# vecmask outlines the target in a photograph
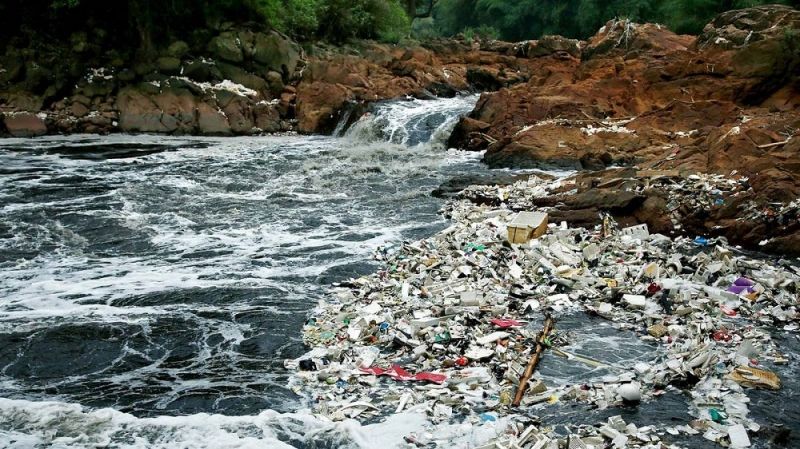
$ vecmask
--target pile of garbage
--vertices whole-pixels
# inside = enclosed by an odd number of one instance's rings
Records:
[[[748,415],[748,389],[756,388],[780,389],[781,381],[769,367],[789,362],[764,327],[797,333],[799,326],[800,269],[783,260],[772,262],[748,256],[720,239],[671,238],[649,232],[646,225],[619,229],[609,216],[599,217],[595,229],[571,228],[564,223],[548,223],[544,211],[520,216],[516,211],[532,198],[564,188],[561,180],[546,180],[533,176],[508,187],[479,186],[480,194],[497,196],[504,203],[499,207],[479,206],[466,201],[451,201],[444,212],[453,219],[453,225],[430,238],[376,251],[384,267],[375,274],[336,285],[303,328],[303,339],[312,351],[285,365],[298,371],[292,383],[297,392],[309,395],[316,412],[334,419],[373,420],[404,411],[426,414],[433,424],[457,421],[477,425],[503,423],[506,429],[484,448],[668,447],[671,435],[698,435],[729,447],[750,447],[749,435],[760,428]],[[595,426],[575,426],[568,435],[554,433],[535,416],[536,410],[548,404],[578,402],[602,409],[654,400],[670,391],[688,392],[692,399],[688,412],[695,418],[686,424],[664,428],[630,425],[617,416]],[[617,330],[633,332],[653,347],[651,360],[611,364],[567,351],[569,335],[558,331],[559,318],[583,313],[607,319]],[[546,365],[551,357],[564,357],[572,363],[611,367],[614,373],[579,385],[548,385],[530,364],[534,361]],[[406,436],[408,447],[448,447],[432,433]],[[544,324],[551,315],[556,323],[551,333]]]

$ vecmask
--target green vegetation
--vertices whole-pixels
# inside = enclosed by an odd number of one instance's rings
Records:
[[[105,0],[3,0],[0,4],[0,39],[12,45],[25,46],[35,40],[65,41],[82,32],[85,40],[95,46],[120,50],[135,48],[137,52],[146,54],[177,39],[193,42],[203,42],[213,33],[231,24],[248,24],[255,27],[270,26],[304,41],[322,40],[339,43],[351,38],[365,38],[396,42],[410,35],[420,40],[463,33],[465,37],[499,38],[512,41],[536,38],[545,34],[557,34],[577,38],[590,37],[610,18],[623,17],[642,22],[648,21],[663,23],[679,33],[698,33],[714,15],[725,10],[779,2],[800,6],[800,0],[119,0],[112,2]]]
[[[473,30],[481,26],[496,29],[501,38],[512,41],[536,38],[548,34],[557,34],[574,38],[586,38],[592,35],[607,21],[616,17],[624,17],[641,22],[656,22],[665,24],[671,29],[679,33],[697,34],[717,14],[728,10],[772,3],[782,3],[800,6],[800,1],[795,0],[583,0],[439,0],[434,10],[434,18],[441,34],[448,35]]]
[[[57,39],[69,37],[76,32],[94,33],[101,29],[107,37],[117,41],[111,47],[118,48],[135,43],[146,52],[154,47],[178,39],[190,41],[204,30],[217,30],[227,23],[238,24],[248,23],[252,26],[270,26],[301,40],[325,40],[338,43],[350,38],[363,38],[396,41],[410,33],[410,8],[418,8],[415,0],[119,0],[112,2],[105,0],[3,0],[0,4],[0,38],[8,39],[21,36]]]

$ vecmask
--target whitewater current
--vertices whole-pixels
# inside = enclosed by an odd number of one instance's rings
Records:
[[[304,321],[331,283],[374,271],[370,256],[376,247],[424,237],[442,229],[446,223],[437,213],[443,202],[429,193],[450,176],[485,171],[476,155],[445,149],[443,142],[458,117],[473,109],[476,95],[436,101],[409,100],[382,104],[342,137],[277,136],[265,137],[203,138],[128,135],[51,137],[0,140],[0,399],[0,447],[245,447],[337,447],[366,445],[360,426],[326,423],[301,412],[303,402],[287,386],[289,375],[282,362],[305,352],[299,335]]]

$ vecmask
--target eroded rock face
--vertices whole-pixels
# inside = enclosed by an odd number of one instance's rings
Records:
[[[647,223],[654,232],[723,236],[748,247],[780,252],[800,253],[800,223],[776,211],[800,197],[800,28],[800,11],[781,6],[768,6],[724,13],[711,22],[700,37],[679,36],[658,25],[640,25],[625,21],[611,21],[584,45],[580,61],[545,56],[546,66],[531,73],[530,81],[483,95],[470,116],[462,120],[451,137],[449,145],[472,150],[486,150],[484,161],[495,167],[542,168],[556,167],[600,171],[580,175],[592,178],[590,190],[556,198],[542,198],[540,206],[557,207],[551,216],[585,226],[595,226],[600,212],[611,212],[625,224]],[[747,185],[732,197],[723,196],[700,207],[683,207],[679,223],[674,222],[675,193],[660,188],[638,189],[639,196],[631,198],[628,183],[647,182],[635,176],[636,170],[679,171],[683,177],[695,172],[735,176]],[[605,169],[611,165],[634,167],[625,172]]]
[[[800,37],[796,49],[791,38],[799,12],[790,8],[770,6],[729,12],[717,17],[700,37],[679,36],[658,25],[640,25],[625,21],[611,21],[584,45],[581,61],[544,56],[545,63],[531,73],[530,81],[483,95],[472,114],[458,125],[448,144],[472,150],[487,150],[484,160],[491,165],[505,167],[565,167],[581,169],[599,169],[614,164],[635,164],[721,173],[738,170],[756,178],[766,171],[780,179],[791,178],[794,184],[800,156],[783,152],[792,145],[768,146],[796,135],[800,94]],[[752,38],[735,45],[723,45],[719,37],[732,33],[733,28],[748,31]]]
[[[297,112],[300,132],[328,132],[334,128],[344,110],[352,104],[394,98],[408,95],[424,98],[436,95],[446,95],[472,88],[481,89],[498,89],[526,81],[536,66],[536,62],[527,58],[507,55],[505,47],[493,47],[488,50],[477,50],[456,41],[432,42],[428,47],[401,48],[373,43],[367,43],[358,48],[338,50],[323,50],[309,60],[297,89]]]

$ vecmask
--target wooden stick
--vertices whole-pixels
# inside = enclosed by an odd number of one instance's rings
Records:
[[[544,327],[537,337],[535,350],[521,378],[512,404],[515,408],[519,406],[526,390],[527,390],[527,385],[538,364],[542,354],[546,347],[545,345],[545,341],[549,333],[552,331],[554,322],[553,318],[549,315],[547,315],[544,323]]]
[[[759,145],[755,145],[760,149],[763,149],[780,146],[784,145],[790,142],[792,138],[789,138],[784,141],[776,142],[768,144]]]

